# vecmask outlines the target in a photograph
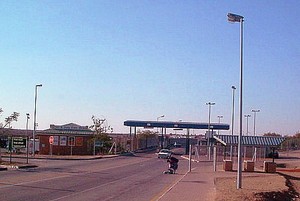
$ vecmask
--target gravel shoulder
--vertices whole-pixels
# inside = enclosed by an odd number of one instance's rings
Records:
[[[236,177],[220,177],[215,179],[216,195],[216,201],[235,201],[246,200],[269,201],[279,201],[300,200],[300,151],[295,151],[293,152],[285,153],[281,153],[281,157],[275,161],[277,164],[277,169],[276,173],[272,173],[257,172],[257,171],[252,174],[247,173],[247,175],[242,177],[242,188],[237,190],[236,185]]]

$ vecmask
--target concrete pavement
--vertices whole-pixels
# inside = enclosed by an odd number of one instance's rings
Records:
[[[180,166],[177,175],[179,175],[178,179],[172,185],[165,189],[152,200],[166,201],[171,200],[193,200],[208,201],[215,200],[216,190],[215,182],[216,178],[223,177],[236,177],[237,173],[236,171],[223,171],[223,162],[217,162],[217,167],[216,171],[213,171],[213,162],[204,158],[197,162],[192,162],[192,171],[187,173],[188,169],[181,169],[184,167]],[[92,156],[50,156],[36,155],[35,159],[41,158],[40,159],[44,158],[56,160],[90,160],[102,158],[106,158],[117,157],[118,155]],[[233,169],[236,170],[236,163],[234,163]],[[257,164],[256,168],[260,166],[262,164]],[[255,173],[245,173],[248,174],[256,174]],[[5,158],[8,156],[4,156]],[[188,157],[182,156],[186,158]],[[31,157],[29,161],[32,159]]]
[[[214,200],[215,194],[215,188],[214,181],[216,177],[222,177],[226,175],[233,176],[234,172],[226,172],[219,170],[220,166],[219,164],[216,172],[213,171],[213,163],[209,161],[203,161],[198,163],[192,162],[192,172],[187,172],[181,176],[179,180],[175,182],[175,184],[171,186],[164,192],[159,196],[157,200],[161,201],[176,200],[195,200],[208,201]]]
[[[237,177],[237,163],[233,163],[233,171],[223,171],[223,162],[221,161],[217,162],[217,166],[216,171],[213,171],[213,162],[203,158],[200,162],[192,162],[192,171],[188,173],[188,170],[171,186],[163,192],[156,198],[153,200],[165,201],[174,200],[174,201],[178,200],[201,201],[210,201],[215,200],[216,193],[216,189],[215,182],[217,178],[226,177]],[[255,163],[255,172],[242,172],[243,176],[256,175],[261,175],[262,167],[262,162],[257,162],[259,163]]]

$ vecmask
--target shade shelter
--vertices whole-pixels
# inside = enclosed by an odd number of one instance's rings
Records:
[[[285,139],[284,137],[280,137],[264,136],[242,136],[242,145],[247,146],[257,146],[272,147],[276,147],[280,145]],[[213,137],[219,142],[223,144],[224,146],[233,145],[237,146],[238,142],[238,135],[217,135]]]
[[[192,129],[208,129],[210,126],[210,129],[215,130],[229,130],[230,126],[228,124],[218,123],[204,123],[190,122],[186,122],[178,121],[180,122],[166,121],[151,121],[131,120],[126,120],[128,121],[124,121],[124,125],[130,127],[130,136],[133,136],[133,139],[131,141],[131,148],[132,152],[135,148],[136,130],[137,127],[152,128],[160,128],[161,130],[161,148],[163,147],[164,135],[165,133],[166,135],[166,129],[168,128],[181,129],[187,129],[187,135],[186,140],[187,138],[186,149],[186,153],[188,153],[189,141],[189,130]]]
[[[265,152],[263,155],[267,156],[266,155],[266,153],[277,148],[285,139],[284,137],[268,136],[242,136],[242,143],[243,147],[252,147],[259,148]],[[238,135],[217,135],[213,137],[216,141],[220,143],[226,147],[231,146],[235,147],[238,146]],[[253,158],[256,159],[256,148],[253,154]],[[246,155],[246,153],[243,154]]]

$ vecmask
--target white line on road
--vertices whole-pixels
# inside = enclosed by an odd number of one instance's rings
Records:
[[[161,194],[163,195],[161,195],[157,198],[153,198],[152,201],[155,201],[153,200],[157,201],[161,199],[163,197],[175,187],[188,173],[187,171],[183,176],[178,179],[174,184],[165,191]],[[197,169],[195,168],[191,169],[193,170]]]
[[[0,183],[1,184],[6,186],[1,186],[0,189],[6,188],[14,186],[20,186],[22,185],[36,183],[46,181],[62,178],[67,177],[72,177],[78,175],[84,175],[92,173],[96,173],[94,172],[87,172],[83,173],[64,173],[68,175],[64,175],[55,177],[48,178],[37,180],[25,182],[17,183]],[[121,165],[107,168],[103,169],[101,169],[101,171],[105,171],[109,170],[113,168],[117,168],[122,167],[129,165],[130,164],[126,164],[128,163]],[[135,164],[140,162],[141,161],[134,163],[129,163],[131,164]]]
[[[129,175],[131,176],[124,177],[120,179],[117,179],[113,181],[103,184],[96,186],[95,186],[91,188],[76,192],[77,193],[71,193],[71,194],[60,197],[50,200],[48,201],[56,201],[68,198],[74,196],[79,195],[79,194],[94,190],[101,187],[109,185],[115,183],[120,182],[121,179],[128,179],[128,178],[136,176],[137,175]]]

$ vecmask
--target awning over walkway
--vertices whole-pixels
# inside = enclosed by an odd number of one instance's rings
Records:
[[[125,127],[126,126],[135,127],[146,127],[144,128],[151,127],[168,128],[172,128],[191,129],[208,129],[209,124],[207,123],[203,123],[185,122],[181,122],[161,121],[140,121],[132,120],[128,120],[124,122]],[[214,123],[210,123],[210,129],[215,130],[229,130],[230,126],[228,124]]]
[[[276,147],[280,145],[285,139],[286,138],[280,137],[262,136],[242,136],[242,145],[249,146],[261,146]],[[238,135],[216,135],[218,136],[214,136],[214,139],[226,146],[231,145],[237,146],[238,144]]]

